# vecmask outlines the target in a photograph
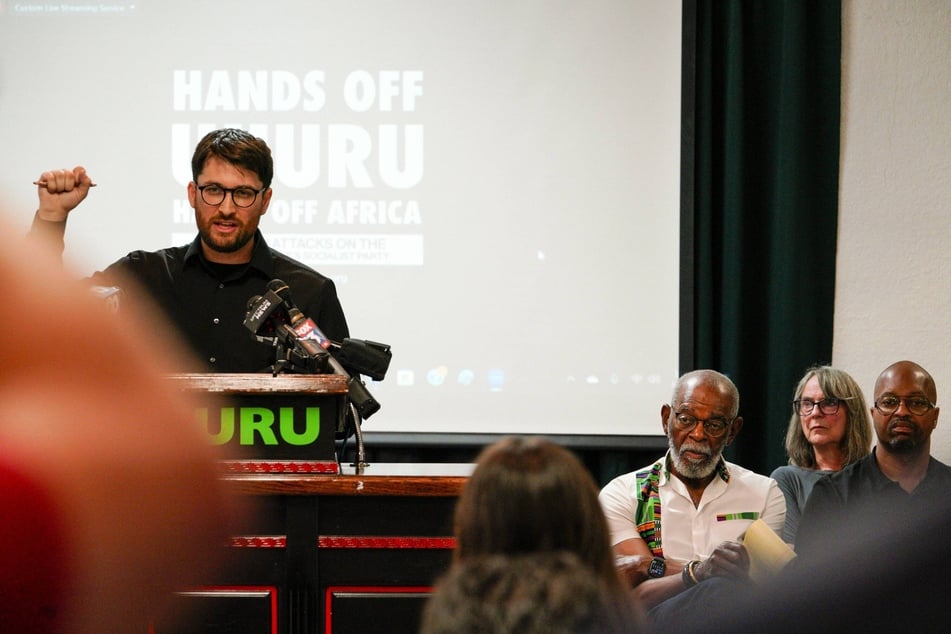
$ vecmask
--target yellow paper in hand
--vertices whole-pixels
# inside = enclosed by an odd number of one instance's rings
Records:
[[[796,556],[791,547],[787,544],[761,519],[757,519],[747,529],[743,539],[743,543],[750,557],[750,576],[754,581],[759,582],[764,580],[775,574]]]

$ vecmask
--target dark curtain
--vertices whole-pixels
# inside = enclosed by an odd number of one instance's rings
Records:
[[[763,474],[786,462],[784,438],[790,415],[793,388],[809,365],[831,360],[837,221],[840,110],[841,2],[830,0],[686,0],[684,21],[695,16],[695,58],[685,60],[686,77],[693,75],[693,119],[684,123],[692,159],[692,227],[688,216],[684,249],[692,249],[685,278],[685,304],[693,309],[693,329],[684,339],[694,368],[715,368],[730,376],[739,387],[745,427],[727,454],[729,459]]]

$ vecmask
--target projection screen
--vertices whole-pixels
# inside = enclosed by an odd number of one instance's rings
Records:
[[[261,227],[270,245],[334,278],[354,337],[392,345],[393,360],[385,380],[367,384],[383,408],[363,425],[371,432],[507,433],[661,435],[659,411],[678,372],[681,2],[623,0],[555,1],[530,0],[432,1],[395,0],[232,2],[158,0],[68,2],[4,2],[0,11],[0,137],[6,158],[0,181],[3,204],[18,229],[27,230],[36,206],[35,178],[44,170],[85,165],[98,186],[69,219],[65,264],[77,277],[87,276],[134,249],[155,249],[189,242],[195,235],[194,216],[185,196],[191,152],[201,135],[216,127],[242,127],[267,140],[275,158],[274,198]]]

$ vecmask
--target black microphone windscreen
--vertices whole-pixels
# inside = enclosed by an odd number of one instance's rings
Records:
[[[382,381],[389,367],[392,355],[389,345],[370,341],[347,338],[340,345],[336,355],[340,363],[346,368],[353,372],[368,376],[376,381]]]
[[[267,323],[268,324],[277,311],[283,309],[283,300],[273,292],[269,290],[264,296],[254,296],[249,301],[248,309],[243,323],[248,330],[255,334],[259,334]]]

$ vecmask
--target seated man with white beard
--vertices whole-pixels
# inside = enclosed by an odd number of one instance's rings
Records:
[[[607,518],[615,555],[653,558],[648,579],[637,585],[633,592],[648,610],[695,586],[711,591],[720,579],[748,580],[749,557],[739,540],[753,520],[760,519],[781,536],[785,517],[785,498],[774,480],[723,460],[722,453],[742,429],[743,419],[738,416],[739,394],[731,379],[713,370],[697,370],[680,377],[674,387],[671,403],[661,407],[661,422],[669,441],[669,450],[663,458],[643,469],[616,477],[601,490],[600,501]]]

